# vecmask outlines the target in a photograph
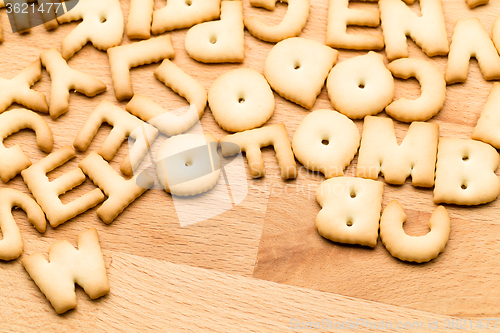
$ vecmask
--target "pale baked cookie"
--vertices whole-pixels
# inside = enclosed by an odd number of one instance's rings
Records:
[[[446,208],[442,206],[438,206],[433,212],[429,221],[429,226],[430,230],[425,236],[409,236],[404,232],[403,225],[406,220],[406,215],[403,209],[397,200],[392,200],[384,210],[380,222],[380,237],[382,242],[391,255],[401,260],[420,263],[429,261],[437,257],[444,249],[449,239],[451,223]]]
[[[500,82],[495,82],[490,92],[485,106],[474,130],[472,135],[472,139],[482,141],[489,144],[498,149],[500,148],[500,133],[498,130],[500,127]]]
[[[339,52],[318,42],[303,38],[295,37],[284,40],[275,45],[271,50],[266,60],[265,65],[264,74],[272,89],[284,98],[302,106],[307,109],[312,108],[325,83],[328,74],[337,60]]]
[[[421,86],[421,96],[414,100],[409,100],[404,97],[393,102],[385,108],[387,114],[396,119],[403,122],[425,121],[436,115],[442,108],[446,99],[446,82],[443,75],[440,70],[430,63],[422,59],[408,58],[403,58],[391,62],[387,67],[391,72],[394,77],[406,79],[414,77],[418,80]]]
[[[162,187],[167,192],[179,196],[188,196],[200,194],[208,191],[214,187],[217,183],[221,172],[220,163],[220,158],[217,152],[218,140],[209,133],[204,135],[198,134],[185,134],[174,136],[164,141],[156,155],[156,167],[158,179]]]
[[[154,180],[145,172],[128,180],[121,177],[101,156],[92,151],[86,158],[79,163],[80,168],[108,197],[102,205],[97,210],[97,214],[104,223],[109,224],[134,201],[150,188],[154,184]]]
[[[73,8],[57,18],[59,23],[66,23],[81,20],[83,21],[62,40],[62,54],[65,59],[69,59],[84,46],[87,42],[91,42],[94,47],[100,50],[104,50],[121,44],[123,36],[124,28],[123,16],[119,0],[71,0],[63,2],[66,7]]]
[[[10,13],[14,22],[15,30],[13,26],[11,31],[16,31],[22,34],[31,32],[31,24],[28,10],[24,9],[25,7],[22,5],[28,5],[28,0],[4,0],[5,6],[10,9]]]
[[[347,26],[355,26],[377,27],[380,23],[380,14],[378,10],[373,10],[355,9],[349,8],[349,0],[329,0],[327,33],[326,38],[326,44],[331,47],[348,49],[363,50],[380,50],[384,48],[384,41],[383,37],[379,35],[361,34],[347,34]]]
[[[490,202],[496,199],[500,193],[500,179],[495,175],[495,171],[499,165],[500,158],[496,150],[491,146],[482,142],[471,140],[465,140],[453,138],[440,138],[439,142],[436,169],[436,176],[434,192],[434,203],[445,203],[461,205],[478,205]]]
[[[127,34],[128,39],[149,39],[151,34],[151,27],[153,16],[154,4],[154,0],[130,0],[130,6],[128,19],[126,28]]]
[[[77,168],[50,182],[46,174],[60,166],[76,156],[75,150],[71,146],[66,146],[49,155],[21,172],[24,181],[40,206],[44,211],[50,224],[54,228],[80,214],[94,207],[105,199],[103,194],[99,189],[95,189],[74,200],[64,205],[59,198],[59,196],[83,183],[86,179],[85,174]]]
[[[46,297],[50,302],[57,313],[61,314],[77,306],[77,300],[75,290],[75,283],[81,286],[91,299],[96,299],[106,294],[110,291],[105,264],[99,243],[97,231],[94,227],[78,234],[78,251],[67,241],[58,242],[50,246],[49,251],[49,261],[40,253],[35,253],[21,260],[24,267],[32,279]]]
[[[243,8],[242,1],[234,1],[226,0],[221,2],[221,13],[219,21],[205,22],[192,27],[186,34],[185,39],[185,48],[190,57],[200,62],[207,63],[236,63],[243,62],[245,53],[243,13]]]
[[[114,127],[113,128],[99,150],[99,154],[109,161],[113,158],[123,142],[129,138],[133,138],[135,141],[124,161],[121,163],[120,170],[125,174],[131,176],[144,157],[152,143],[158,135],[158,130],[152,126],[142,121],[108,101],[103,101],[97,107],[87,120],[77,136],[73,144],[75,148],[81,151],[86,151],[101,125],[105,122]]]
[[[407,36],[409,36],[428,56],[445,55],[449,53],[449,47],[443,12],[443,8],[441,0],[420,0],[421,16],[416,15],[402,0],[380,0],[379,4],[381,15],[381,23],[385,44],[385,51],[388,59],[391,61],[399,58],[408,57]],[[406,4],[412,4],[415,0],[406,0]]]
[[[221,9],[221,0],[168,0],[165,7],[159,9],[154,12],[153,17],[152,30],[153,34],[160,34],[166,31],[169,31],[177,29],[189,28],[197,24],[219,18]]]
[[[28,219],[40,233],[44,233],[46,229],[46,222],[44,212],[32,198],[25,194],[16,190],[6,188],[2,188],[0,191],[0,227],[3,237],[0,241],[0,260],[13,260],[18,258],[23,253],[23,242],[21,233],[12,215],[12,209],[17,206],[26,212]]]
[[[0,113],[6,110],[12,103],[18,103],[27,107],[28,108],[33,110],[47,113],[48,109],[45,94],[30,89],[31,86],[40,79],[42,75],[41,68],[41,64],[40,60],[36,60],[18,74],[13,79],[5,79],[0,77]]]
[[[212,114],[218,125],[227,131],[234,132],[239,132],[259,127],[268,121],[274,113],[275,104],[274,95],[267,81],[261,74],[254,70],[249,68],[240,68],[225,73],[219,76],[211,85],[208,96],[208,101]]]
[[[361,144],[356,173],[358,177],[377,179],[379,174],[382,173],[387,183],[399,185],[404,184],[406,179],[411,176],[413,186],[424,187],[432,187],[434,183],[434,177],[439,131],[439,127],[436,123],[412,122],[401,145],[398,145],[394,130],[393,121],[389,118],[367,116],[364,121]]]
[[[276,25],[268,25],[259,18],[255,16],[245,17],[244,22],[246,28],[255,37],[268,42],[279,42],[287,38],[298,36],[307,23],[310,7],[309,0],[250,0],[250,4],[255,7],[261,7],[270,10],[274,10],[277,1],[288,3],[288,8],[287,12],[280,23]]]
[[[321,172],[328,178],[343,176],[343,170],[350,164],[358,150],[360,142],[360,134],[354,122],[345,116],[335,111],[323,109],[314,111],[305,117],[297,128],[293,137],[292,144],[293,152],[297,160],[305,166],[309,170]]]
[[[129,99],[134,95],[132,84],[130,77],[130,69],[141,65],[155,63],[167,58],[173,58],[175,54],[172,44],[170,35],[166,35],[152,39],[131,44],[119,46],[108,49],[107,53],[109,58],[111,74],[116,97],[118,101]]]
[[[316,227],[320,235],[332,241],[347,244],[357,244],[365,246],[375,247],[377,243],[379,224],[383,193],[383,182],[358,178],[346,177],[339,177],[325,180],[318,189],[315,197],[322,208],[316,218]]]
[[[296,178],[297,174],[296,165],[287,132],[284,124],[278,124],[250,130],[226,136],[219,140],[223,156],[232,156],[245,151],[248,162],[251,177],[257,178],[265,176],[265,169],[264,162],[262,158],[261,148],[272,145],[274,148],[280,169],[282,178],[287,179]]]
[[[3,182],[7,182],[13,178],[23,170],[27,168],[32,164],[30,160],[19,145],[8,148],[3,145],[3,140],[12,134],[27,128],[35,130],[37,146],[44,152],[49,153],[53,147],[53,137],[52,132],[46,122],[38,115],[31,111],[23,109],[15,109],[0,114],[0,176]]]
[[[485,5],[489,3],[489,0],[467,0],[467,5],[468,5],[470,9],[472,9],[476,7],[481,5]]]
[[[469,18],[467,19],[461,19],[457,20],[454,30],[446,69],[445,78],[447,83],[451,84],[459,82],[464,82],[467,80],[470,58],[474,56],[477,60],[481,71],[486,80],[495,80],[500,79],[500,57],[494,45],[487,32],[481,23],[478,18]]]
[[[40,56],[41,61],[51,78],[51,87],[50,106],[49,111],[52,118],[56,119],[61,115],[67,112],[69,108],[69,103],[70,91],[73,90],[85,94],[89,98],[106,91],[106,85],[101,81],[85,73],[70,68],[59,52],[56,48],[52,48],[43,52]]]
[[[57,21],[56,5],[54,4],[54,0],[37,0],[37,2],[39,6],[39,13],[41,14],[46,30],[52,30],[58,27],[59,25]]]
[[[374,115],[384,110],[385,107],[391,103],[394,97],[394,80],[390,71],[385,67],[383,58],[380,54],[370,51],[368,54],[352,58],[344,61],[336,65],[331,71],[328,77],[327,84],[328,95],[333,107],[341,113],[352,119],[359,119],[369,115]]]

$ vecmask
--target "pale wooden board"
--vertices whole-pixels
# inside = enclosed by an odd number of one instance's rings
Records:
[[[51,243],[67,238],[75,247],[77,234],[90,227],[97,227],[109,272],[111,294],[93,302],[77,287],[78,309],[58,317],[22,267],[20,260],[0,263],[0,331],[23,331],[46,330],[75,331],[146,329],[169,331],[272,332],[287,331],[293,318],[303,321],[364,319],[396,322],[441,320],[443,326],[447,317],[476,318],[500,317],[498,281],[500,277],[498,201],[476,208],[448,207],[452,221],[452,234],[445,252],[432,262],[424,265],[407,264],[392,258],[380,243],[374,250],[335,244],[322,239],[314,229],[314,218],[320,208],[314,197],[316,189],[325,177],[300,169],[298,180],[283,182],[272,149],[266,148],[264,152],[267,174],[262,180],[251,180],[248,176],[249,195],[240,205],[225,213],[201,223],[180,228],[171,196],[159,190],[149,191],[132,205],[109,226],[102,224],[93,209],[66,223],[41,235],[29,224],[24,214],[18,211],[13,212],[23,234],[26,256],[38,250],[46,254]],[[115,100],[106,54],[87,45],[69,61],[70,66],[91,74],[104,81],[109,89],[106,93],[91,99],[72,93],[69,112],[56,121],[43,114],[54,133],[56,149],[72,143],[87,116],[104,98],[124,107]],[[477,64],[473,59],[467,83],[448,87],[446,107],[431,121],[440,124],[440,135],[469,139],[493,83],[482,80]],[[0,13],[5,40],[0,46],[0,76],[10,78],[37,58],[42,51],[51,47],[60,48],[60,41],[77,23],[65,24],[51,33],[39,26],[26,35],[12,34],[4,9]],[[174,62],[201,82],[207,89],[221,73],[244,66],[253,68],[262,73],[265,59],[273,44],[261,42],[245,32],[246,58],[243,65],[204,65],[191,60],[183,48],[186,30],[170,32],[176,52]],[[385,186],[384,207],[391,199],[398,199],[407,211],[406,232],[417,235],[426,233],[428,219],[434,208],[431,190],[414,189],[408,180],[404,186]],[[157,80],[152,74],[158,63],[131,70],[135,92],[147,95],[168,109],[186,106],[186,102]],[[495,2],[470,11],[463,0],[444,0],[447,32],[450,38],[457,18],[478,16],[489,32],[500,11],[500,4]],[[309,112],[276,95],[276,112],[267,124],[286,123],[290,140],[299,123]],[[301,36],[324,42],[328,4],[326,0],[311,0],[311,17]],[[32,131],[22,131],[6,140],[7,147],[19,143],[34,162],[45,156],[36,148]],[[279,22],[287,9],[280,3],[274,13],[250,7],[245,0],[245,15],[256,14],[271,22]],[[396,96],[418,96],[419,88],[415,80],[396,80]],[[208,107],[202,119],[203,128],[220,137],[227,134],[217,126]],[[410,40],[410,56],[426,58],[444,73],[446,57],[427,58]],[[52,179],[74,168],[87,153],[79,153],[76,158],[49,175]],[[95,187],[88,179],[85,184],[62,197],[64,203]],[[88,150],[97,150],[111,128],[104,125]],[[50,78],[44,70],[42,80],[33,87],[49,96]],[[324,88],[313,109],[332,108]],[[29,193],[20,176],[1,187],[11,187]],[[111,163],[116,170],[128,151],[125,143]],[[401,141],[409,125],[396,123],[396,134]],[[364,53],[342,50],[339,57],[341,61]],[[349,28],[350,32],[380,33],[380,29]],[[352,7],[375,8],[373,3],[352,3]],[[126,21],[128,12],[128,0],[121,3]],[[356,159],[346,173],[353,176]],[[157,1],[156,8],[164,6],[164,1]],[[418,3],[410,7],[418,13]],[[362,121],[356,121],[358,128],[362,130]]]

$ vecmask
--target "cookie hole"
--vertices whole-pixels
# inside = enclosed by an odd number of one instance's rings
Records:
[[[212,44],[216,44],[217,40],[217,37],[216,36],[212,36],[210,39],[210,43]]]
[[[353,222],[351,218],[348,218],[346,222],[346,226],[349,227],[353,226]]]
[[[185,166],[188,167],[192,166],[193,165],[192,161],[187,161],[186,163],[185,161]]]
[[[470,158],[466,155],[462,157],[463,162],[464,161],[468,161],[469,159]]]
[[[365,87],[364,83],[360,83],[358,86],[359,89],[364,89]]]
[[[322,144],[326,146],[327,145],[329,145],[329,140],[324,139],[323,141],[322,139]]]
[[[296,62],[294,65],[294,69],[297,70],[301,68],[301,67],[300,63]]]
[[[238,99],[238,103],[243,104],[245,102],[245,98],[241,97]]]
[[[188,5],[188,7],[192,5],[192,1],[190,0],[186,0],[185,3],[187,7]]]
[[[354,199],[355,197],[356,199],[356,194],[353,190],[350,194],[350,197]]]
[[[467,188],[467,184],[463,183],[461,186],[462,191],[463,190],[466,190]]]
[[[100,23],[106,23],[107,21],[107,19],[105,18],[101,18],[100,21]]]

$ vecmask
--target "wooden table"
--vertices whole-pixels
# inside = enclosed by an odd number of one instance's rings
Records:
[[[29,223],[24,213],[15,210],[14,215],[21,229],[25,246],[23,257],[39,251],[46,255],[50,244],[65,239],[76,245],[77,233],[92,227],[97,228],[109,275],[111,292],[99,300],[91,301],[81,288],[77,288],[78,308],[59,317],[26,272],[19,261],[0,262],[0,331],[56,330],[61,331],[120,331],[141,330],[211,332],[281,332],[304,326],[309,322],[321,321],[324,329],[357,323],[361,332],[371,328],[404,326],[425,332],[437,319],[440,332],[454,320],[467,319],[466,328],[484,318],[500,318],[500,225],[498,221],[500,201],[472,208],[447,206],[453,224],[450,239],[444,253],[428,264],[409,264],[393,258],[380,243],[374,249],[336,244],[321,238],[314,227],[314,219],[320,208],[315,199],[315,191],[325,177],[299,167],[299,177],[292,181],[281,181],[272,147],[263,151],[267,172],[266,177],[258,180],[248,179],[249,194],[241,204],[226,212],[203,222],[185,227],[180,226],[171,196],[160,190],[150,190],[130,206],[109,226],[101,222],[93,209],[54,229],[49,226],[44,234],[39,234]],[[106,53],[87,45],[68,62],[71,67],[92,74],[107,84],[107,92],[94,98],[72,93],[69,112],[55,121],[43,115],[54,133],[55,149],[71,144],[87,117],[103,99],[125,107],[115,99]],[[485,81],[473,59],[467,83],[448,86],[446,105],[431,121],[440,124],[440,136],[469,139],[493,83]],[[60,48],[61,39],[78,24],[66,24],[49,33],[41,26],[24,35],[12,34],[6,14],[2,10],[1,17],[5,40],[0,46],[0,75],[9,79],[37,58],[42,51],[51,47]],[[246,55],[244,64],[203,65],[189,58],[184,48],[185,29],[170,33],[176,53],[174,62],[201,82],[207,89],[220,74],[239,67],[251,67],[262,73],[265,59],[273,45],[258,40],[245,31]],[[407,212],[406,232],[412,235],[426,234],[429,216],[435,207],[431,189],[414,189],[409,180],[402,186],[385,185],[383,206],[397,198]],[[154,77],[153,72],[158,63],[133,69],[131,75],[135,92],[148,96],[168,109],[186,106],[186,102]],[[457,18],[479,17],[489,33],[500,10],[500,3],[496,2],[470,10],[464,0],[443,0],[449,39]],[[276,95],[276,111],[267,124],[285,123],[291,140],[297,125],[310,112]],[[325,42],[328,0],[311,0],[311,15],[301,37]],[[33,132],[24,130],[6,140],[7,147],[19,142],[33,162],[45,156],[35,145]],[[91,151],[99,148],[110,129],[106,124],[99,132],[89,150],[48,175],[52,179],[74,168]],[[279,22],[286,10],[286,5],[278,5],[275,13],[253,8],[244,0],[245,13],[259,15],[271,22]],[[419,95],[419,86],[415,80],[396,80],[396,97]],[[424,57],[445,73],[446,57],[429,58],[410,40],[410,57]],[[204,129],[219,137],[227,134],[217,126],[208,107],[201,121]],[[94,188],[88,179],[84,184],[61,197],[67,202]],[[50,78],[44,70],[42,79],[33,88],[50,96]],[[332,108],[324,88],[313,109]],[[19,176],[7,184],[0,185],[30,193]],[[128,149],[125,143],[110,164],[117,170]],[[396,122],[397,140],[402,140],[409,125]],[[341,50],[340,61],[365,53]],[[375,3],[352,3],[352,7],[377,8]],[[121,1],[124,17],[128,16],[128,1]],[[346,173],[353,176],[356,159]],[[367,31],[363,28],[349,28],[349,32]],[[164,1],[157,1],[156,7],[164,6]],[[418,12],[418,3],[409,7]],[[356,121],[358,128],[362,130],[362,121]],[[369,31],[380,33],[380,28]]]

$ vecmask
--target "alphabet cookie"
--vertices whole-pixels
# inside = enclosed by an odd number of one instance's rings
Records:
[[[500,82],[495,82],[489,93],[488,99],[474,130],[472,135],[472,139],[482,141],[489,144],[498,149],[500,148],[500,134],[497,129],[500,128]]]
[[[360,50],[381,50],[384,46],[384,40],[382,36],[365,34],[347,34],[347,26],[357,25],[358,26],[377,27],[380,23],[380,14],[378,10],[371,10],[355,9],[349,8],[349,0],[329,0],[327,33],[326,38],[326,44],[331,47]]]
[[[157,152],[156,159],[156,167],[158,179],[166,192],[179,196],[188,196],[200,194],[208,191],[214,187],[217,183],[221,172],[220,163],[220,158],[217,152],[218,140],[209,133],[204,135],[198,134],[184,134],[175,136],[165,140]]]
[[[393,126],[393,121],[389,118],[367,116],[364,121],[361,144],[356,173],[358,177],[377,179],[379,174],[382,173],[386,182],[390,184],[402,185],[411,174],[413,186],[424,187],[432,187],[434,183],[434,175],[439,132],[439,126],[434,123],[414,122],[410,124],[407,134],[402,143],[398,145]]]
[[[471,140],[465,140],[453,138],[440,138],[439,142],[436,169],[436,176],[434,192],[434,202],[462,205],[478,205],[490,202],[496,199],[500,193],[500,179],[495,175],[495,171],[498,167],[500,162],[500,157],[495,149],[491,146],[482,142]]]
[[[140,163],[152,143],[158,135],[158,130],[111,103],[103,100],[89,117],[78,134],[73,144],[75,148],[81,151],[86,151],[101,125],[105,122],[114,127],[113,128],[99,150],[99,154],[109,161],[114,157],[122,143],[130,137],[135,140],[125,160],[121,163],[120,170],[125,174],[131,176],[136,168]]]
[[[328,77],[327,85],[328,95],[333,106],[336,110],[352,119],[359,119],[369,115],[374,115],[384,110],[385,107],[390,104],[394,96],[394,80],[392,74],[384,65],[383,58],[380,54],[371,51],[367,54],[346,60],[336,65],[331,71]]]
[[[350,244],[357,244],[365,246],[375,247],[377,243],[379,224],[383,193],[383,183],[378,181],[347,177],[339,177],[325,180],[318,189],[315,197],[322,208],[316,218],[316,227],[320,235],[335,242]]]
[[[219,140],[223,156],[232,156],[244,151],[247,158],[251,176],[257,178],[265,176],[265,167],[262,157],[261,148],[266,146],[273,145],[280,168],[282,179],[289,179],[296,178],[297,174],[296,165],[287,132],[284,124],[274,125],[255,129],[229,135]]]
[[[284,98],[302,106],[307,109],[312,108],[325,83],[328,74],[337,60],[339,52],[318,42],[303,38],[296,37],[286,39],[275,45],[270,51],[265,63],[264,75],[272,88],[275,91]]]
[[[415,77],[419,82],[421,86],[421,96],[414,100],[410,100],[402,98],[393,102],[384,109],[388,115],[402,122],[425,121],[436,115],[443,108],[446,98],[446,82],[442,73],[432,64],[422,59],[407,58],[403,58],[391,62],[387,67],[391,72],[394,77],[406,79],[410,77]]]
[[[110,48],[121,44],[124,30],[123,16],[119,0],[69,0],[64,2],[65,6],[73,9],[56,18],[60,24],[75,21],[82,20],[75,29],[68,34],[62,41],[62,55],[66,60],[70,58],[84,46],[87,42],[91,42],[94,47],[100,50],[106,50]]]
[[[77,303],[75,289],[75,283],[82,287],[91,299],[96,299],[105,295],[110,291],[105,265],[98,238],[97,230],[93,228],[78,234],[78,251],[68,241],[64,241],[51,245],[49,251],[49,261],[40,253],[36,253],[21,260],[24,267],[32,279],[46,297],[50,302],[57,313],[61,314],[76,307]]]
[[[106,91],[106,85],[101,81],[89,75],[73,69],[69,67],[56,48],[52,48],[43,52],[40,56],[41,61],[52,79],[51,86],[50,106],[49,111],[52,118],[56,119],[61,115],[67,112],[69,108],[69,94],[70,90],[74,90],[84,94],[89,98]]]
[[[335,111],[323,109],[314,111],[305,117],[299,125],[295,132],[292,142],[293,152],[297,160],[305,166],[309,170],[322,172],[326,178],[338,177],[343,175],[343,170],[350,164],[358,150],[360,142],[360,134],[354,122],[345,116]]]
[[[259,18],[255,16],[245,17],[244,22],[246,28],[255,37],[268,42],[279,42],[287,38],[298,36],[307,23],[310,7],[309,0],[281,0],[279,1],[288,3],[288,8],[287,12],[280,23],[276,25],[268,25]],[[250,0],[250,4],[255,7],[261,7],[270,10],[274,10],[277,0]]]
[[[403,229],[403,225],[406,220],[406,215],[403,209],[397,200],[393,200],[384,210],[380,223],[380,235],[382,242],[391,255],[402,260],[420,263],[429,261],[437,257],[444,249],[449,239],[450,231],[450,220],[445,207],[439,206],[435,209],[431,216],[429,223],[430,232],[423,236],[416,237],[407,235]]]
[[[268,121],[274,113],[275,104],[274,95],[269,85],[266,80],[261,74],[254,70],[249,68],[240,68],[225,73],[218,77],[212,84],[209,91],[208,98],[209,105],[213,116],[217,123],[224,129],[231,132],[239,132],[259,127]]]
[[[29,220],[40,233],[44,233],[46,229],[46,222],[44,212],[32,198],[25,194],[16,190],[6,188],[2,188],[0,191],[0,227],[3,237],[0,241],[0,260],[13,260],[18,258],[23,253],[23,243],[20,231],[12,215],[12,209],[15,207],[19,207],[25,211]]]
[[[30,109],[46,113],[48,112],[48,107],[45,95],[30,88],[34,83],[41,79],[42,74],[41,71],[41,64],[40,60],[36,60],[18,74],[13,79],[5,79],[0,77],[0,91],[2,92],[0,95],[0,113],[6,110],[12,103],[18,103],[23,105]]]
[[[127,34],[128,39],[149,39],[151,34],[151,26],[153,17],[154,5],[154,0],[130,0],[130,6],[128,19],[126,28]]]
[[[243,8],[242,1],[232,1],[226,0],[221,2],[221,13],[219,21],[205,22],[192,27],[186,34],[185,39],[185,48],[190,57],[200,62],[207,63],[236,63],[243,62],[245,53],[243,13]]]
[[[52,132],[45,121],[38,115],[31,111],[24,109],[15,109],[0,114],[0,176],[3,182],[7,182],[13,178],[23,170],[27,168],[32,164],[30,160],[23,151],[19,145],[7,148],[3,145],[3,140],[12,134],[26,128],[35,130],[37,146],[44,152],[49,153],[53,147],[53,137]]]
[[[402,0],[380,0],[379,4],[381,16],[381,23],[385,44],[385,50],[387,57],[390,61],[400,58],[408,57],[407,36],[409,36],[428,56],[445,55],[449,53],[449,47],[443,12],[443,8],[441,0],[423,0],[419,1],[422,15],[418,17]],[[415,0],[409,0],[405,3],[411,4]]]
[[[97,214],[104,223],[109,224],[133,202],[145,192],[154,184],[154,180],[145,172],[128,180],[123,179],[101,156],[92,151],[86,158],[79,163],[80,168],[108,197],[104,202],[97,210]]]
[[[467,80],[470,57],[474,56],[477,60],[481,71],[486,80],[493,80],[500,79],[500,57],[486,30],[477,18],[470,18],[466,19],[461,19],[457,20],[454,30],[445,74],[446,82],[449,84],[460,82],[464,82]]]
[[[177,29],[189,28],[200,23],[213,20],[219,18],[221,9],[221,0],[168,0],[166,6],[155,11],[153,17],[152,30],[153,34],[160,34],[166,31],[169,31]]]
[[[173,58],[175,54],[171,41],[171,37],[167,35],[152,39],[131,44],[119,46],[111,48],[107,51],[109,59],[112,79],[116,97],[118,101],[129,99],[134,95],[132,84],[130,77],[130,69],[141,65],[155,63],[167,58]]]
[[[103,194],[99,189],[95,189],[89,192],[69,203],[63,204],[59,198],[59,196],[81,184],[86,180],[84,173],[78,168],[71,171],[53,181],[50,182],[46,174],[60,166],[76,156],[75,150],[71,146],[66,146],[49,155],[21,172],[24,181],[40,206],[44,211],[50,224],[54,228],[80,214],[94,207],[105,199]]]

